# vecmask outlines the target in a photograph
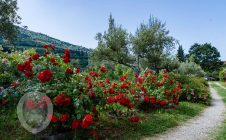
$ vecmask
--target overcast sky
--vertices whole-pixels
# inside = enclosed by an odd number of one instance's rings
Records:
[[[222,60],[226,60],[226,0],[149,0],[18,0],[19,11],[18,12],[22,19],[22,25],[28,26],[28,29],[46,34],[50,36],[73,44],[80,45],[89,48],[94,48],[97,46],[97,42],[94,38],[97,32],[102,32],[108,28],[108,18],[111,12],[117,24],[121,24],[129,33],[134,33],[141,22],[147,22],[150,15],[154,16],[166,23],[171,35],[177,39],[187,52],[191,45],[195,43],[210,43],[216,47],[220,51]]]

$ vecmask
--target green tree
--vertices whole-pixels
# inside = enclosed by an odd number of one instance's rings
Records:
[[[15,24],[19,24],[20,22],[19,23],[20,18],[17,14],[18,7],[17,6],[17,0],[0,0],[0,36],[7,40],[8,41],[12,43],[14,38],[15,38],[17,32]]]
[[[200,65],[204,71],[209,72],[218,71],[219,69],[222,65],[222,63],[220,59],[220,52],[215,47],[208,43],[203,44],[199,44],[195,43],[190,49],[189,52],[189,56],[193,56],[194,62]]]
[[[165,57],[164,56],[169,54],[171,50],[174,46],[174,43],[175,39],[171,36],[169,36],[169,31],[165,28],[166,25],[156,18],[151,16],[148,24],[142,23],[138,29],[137,30],[134,36],[130,37],[133,45],[133,51],[134,53],[137,57],[138,66],[139,68],[141,64],[143,68],[148,67],[154,69],[158,69],[161,64],[161,63]]]
[[[96,49],[93,51],[92,55],[92,59],[95,61],[106,61],[113,62],[117,64],[123,64],[123,65],[131,67],[131,64],[133,64],[134,60],[130,52],[130,44],[129,37],[127,31],[120,26],[115,25],[114,19],[113,19],[112,15],[110,15],[109,20],[109,25],[108,30],[103,33],[105,34],[99,33],[97,33],[96,38],[97,42],[98,40],[98,45]]]
[[[177,57],[180,62],[185,62],[185,56],[184,51],[182,46],[180,45],[177,51]]]

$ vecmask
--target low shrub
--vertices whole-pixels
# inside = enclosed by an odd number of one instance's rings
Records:
[[[182,62],[177,70],[177,72],[181,75],[185,75],[192,76],[201,77],[205,76],[205,72],[202,70],[201,66],[193,62],[188,62],[189,61],[185,62]]]
[[[176,79],[183,85],[182,88],[182,93],[180,97],[180,100],[184,101],[197,102],[201,102],[205,104],[209,104],[210,102],[210,95],[207,81],[204,80],[204,78],[195,77],[182,75],[178,75]]]

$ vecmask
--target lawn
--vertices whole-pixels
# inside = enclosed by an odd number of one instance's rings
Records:
[[[114,123],[110,124],[112,130],[118,130],[114,132],[116,133],[111,134],[111,139],[139,139],[142,137],[147,137],[152,136],[155,134],[161,133],[165,131],[170,128],[174,127],[199,114],[205,107],[206,106],[202,104],[183,102],[181,102],[179,106],[178,106],[174,109],[162,110],[164,109],[153,111],[155,112],[149,113],[140,113],[141,119],[142,117],[142,122],[139,124],[135,125],[124,123]]]
[[[223,100],[226,105],[226,89],[222,89],[224,88],[218,86],[218,85],[215,84],[216,82],[212,82],[212,88],[213,86],[215,90],[216,89],[218,93],[223,99]],[[221,129],[220,129],[219,133],[217,133],[216,139],[219,140],[225,140],[226,138],[226,117],[224,123],[225,124],[223,124]],[[224,83],[222,82],[218,82],[219,83],[223,86],[226,87]]]
[[[141,137],[145,137],[152,136],[155,134],[163,132],[170,128],[174,127],[199,114],[205,107],[206,106],[202,104],[190,103],[186,102],[182,102],[174,109],[170,109],[166,110],[162,109],[151,112],[144,112],[140,113],[141,119],[142,121],[138,124],[134,124],[128,123],[127,121],[123,121],[101,120],[104,121],[106,125],[100,127],[98,130],[102,129],[101,133],[102,132],[105,133],[104,137],[107,137],[111,139],[140,139]],[[2,140],[15,139],[15,138],[22,139],[34,139],[34,137],[21,127],[20,124],[17,119],[16,112],[14,111],[9,111],[11,110],[3,111],[2,109],[1,113],[0,122],[0,136]]]

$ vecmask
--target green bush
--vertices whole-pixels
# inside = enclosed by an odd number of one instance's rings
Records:
[[[11,83],[17,79],[19,79],[16,77],[20,76],[20,75],[17,69],[17,64],[25,60],[26,57],[27,59],[29,52],[34,50],[28,50],[30,51],[26,51],[23,55],[21,54],[23,53],[15,51],[17,52],[8,53],[10,54],[0,51],[0,87],[8,87]]]
[[[210,102],[210,95],[208,87],[208,85],[207,81],[204,80],[204,78],[193,77],[191,76],[180,75],[176,77],[177,81],[179,81],[182,85],[182,93],[180,97],[180,100],[185,101],[196,102],[200,102],[205,104],[209,104]]]
[[[182,63],[181,63],[177,71],[178,71],[179,74],[184,75],[188,75],[193,76],[202,77],[206,74],[205,73],[200,66],[200,65],[197,64],[193,62],[184,62]]]
[[[226,68],[223,68],[219,73],[219,77],[221,81],[225,81],[226,79]]]

